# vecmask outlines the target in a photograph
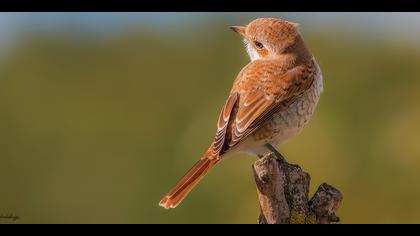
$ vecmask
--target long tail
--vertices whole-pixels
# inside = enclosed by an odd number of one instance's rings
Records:
[[[163,197],[158,204],[166,209],[173,208],[177,207],[188,194],[199,182],[218,161],[217,157],[211,159],[207,158],[205,153],[204,158],[202,158],[188,171],[171,191],[164,197]]]

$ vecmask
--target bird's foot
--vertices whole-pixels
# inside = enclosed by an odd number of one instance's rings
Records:
[[[268,143],[264,145],[269,149],[269,150],[275,154],[277,160],[279,161],[283,164],[285,164],[289,166],[299,170],[300,171],[302,171],[302,169],[299,165],[295,164],[291,164],[287,162],[283,155],[279,152],[278,152],[276,148],[275,148],[270,144]],[[261,158],[260,155],[259,157]]]
[[[275,155],[277,160],[278,160],[283,163],[287,163],[286,159],[284,157],[281,153],[277,151],[277,149],[272,146],[272,145],[268,143],[266,144],[265,145],[269,151],[273,152]]]

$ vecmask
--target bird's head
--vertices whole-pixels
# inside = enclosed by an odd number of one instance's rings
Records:
[[[231,26],[230,28],[239,34],[243,38],[248,53],[251,60],[266,58],[272,58],[284,54],[289,53],[290,50],[293,50],[293,46],[298,40],[296,39],[300,38],[298,28],[299,28],[298,24],[279,19],[271,18],[261,18],[254,20],[245,26]]]

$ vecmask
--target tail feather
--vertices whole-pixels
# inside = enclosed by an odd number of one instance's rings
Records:
[[[174,208],[179,205],[182,201],[188,194],[198,183],[219,160],[216,158],[209,159],[209,158],[204,157],[198,161],[182,178],[172,190],[164,197],[163,197],[159,203],[159,205],[165,208],[165,209]]]

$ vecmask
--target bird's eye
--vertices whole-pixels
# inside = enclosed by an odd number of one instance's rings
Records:
[[[263,44],[257,41],[253,42],[255,43],[255,46],[259,49],[263,49],[264,48]]]

